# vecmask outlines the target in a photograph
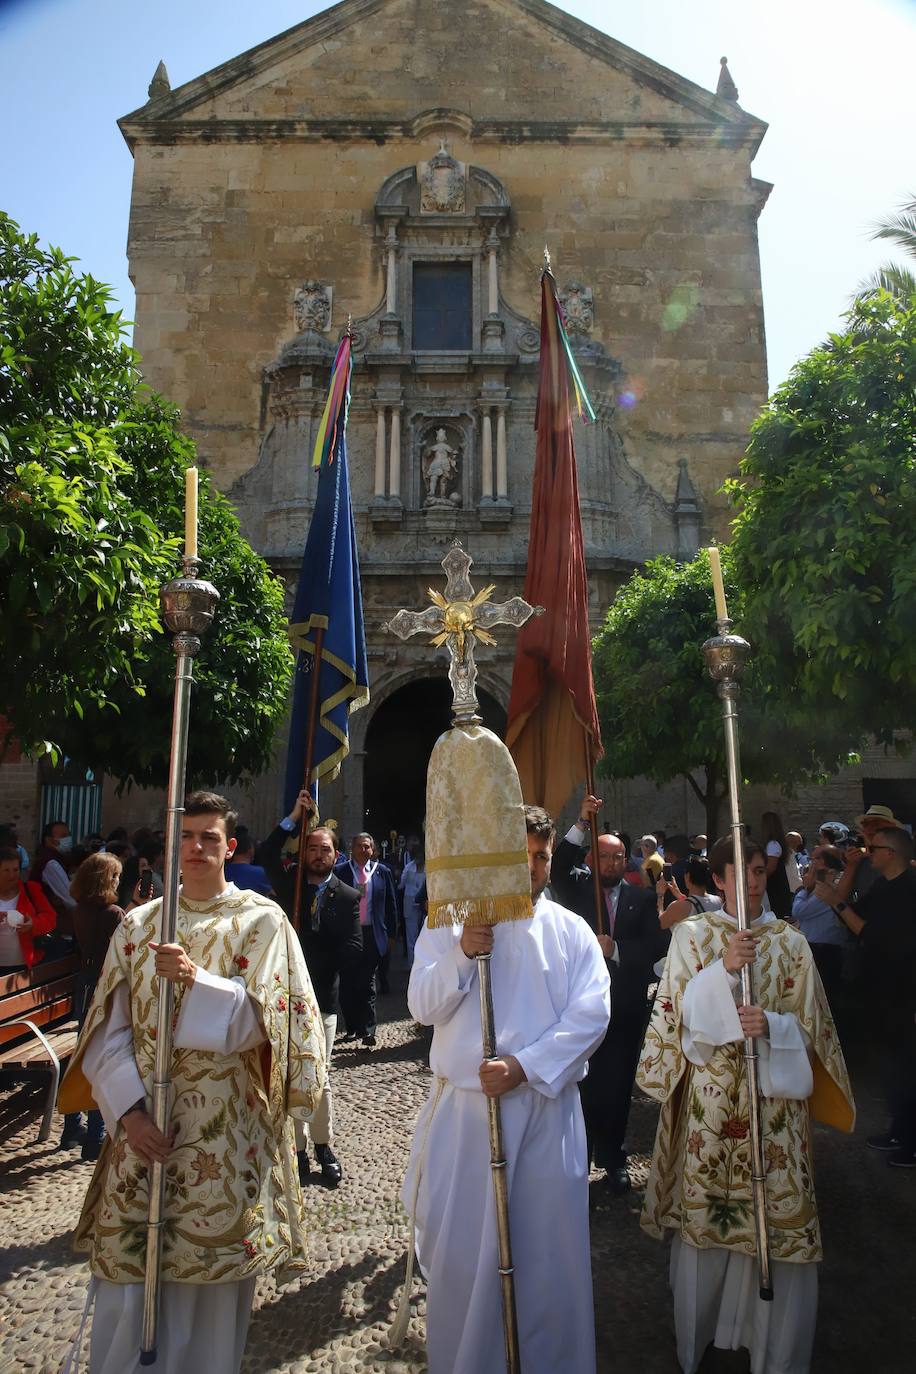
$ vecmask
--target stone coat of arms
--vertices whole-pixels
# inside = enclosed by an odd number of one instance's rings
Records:
[[[428,162],[419,164],[417,171],[420,188],[420,213],[445,213],[460,214],[465,211],[466,199],[466,166],[452,157],[448,150],[446,141],[442,140],[439,150]]]

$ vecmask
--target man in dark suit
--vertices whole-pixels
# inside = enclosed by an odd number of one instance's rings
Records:
[[[617,1194],[630,1188],[624,1141],[638,1058],[647,1024],[647,989],[654,978],[653,965],[664,953],[665,937],[659,926],[654,893],[622,881],[628,854],[621,839],[605,833],[598,838],[601,891],[604,907],[604,934],[597,935],[611,976],[611,1016],[607,1036],[589,1060],[589,1073],[579,1086],[590,1151],[596,1165],[605,1169],[607,1186]],[[578,825],[573,826],[556,850],[553,861],[551,884],[556,899],[584,918],[597,931],[594,883],[591,872],[583,867],[584,849],[590,842],[589,831],[601,802],[589,796],[585,797]]]
[[[298,933],[324,1024],[328,1067],[330,1066],[339,1009],[339,984],[347,969],[360,962],[363,943],[359,923],[359,892],[342,881],[333,871],[336,854],[334,836],[330,830],[319,828],[308,834],[305,850],[305,868]],[[301,792],[291,815],[282,821],[258,850],[258,860],[270,877],[279,902],[290,919],[293,911],[296,865],[284,866],[282,855],[285,842],[294,834],[303,815],[315,809],[308,792]],[[327,1186],[336,1187],[343,1177],[342,1168],[332,1149],[332,1099],[330,1075],[327,1086],[308,1127],[321,1175]],[[304,1131],[298,1120],[295,1124],[300,1179],[306,1182],[310,1169]]]
[[[362,937],[362,958],[345,972],[341,982],[341,1007],[349,1034],[361,1039],[364,1047],[371,1048],[376,1044],[376,971],[383,956],[392,948],[397,932],[397,903],[394,882],[389,869],[372,858],[374,843],[372,836],[364,831],[354,837],[351,844],[351,858],[338,864],[336,873],[344,882],[356,888],[360,895],[359,919]]]

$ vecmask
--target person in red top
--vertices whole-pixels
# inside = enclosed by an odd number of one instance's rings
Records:
[[[18,848],[8,847],[0,849],[0,968],[32,967],[44,957],[43,952],[34,946],[35,936],[49,934],[56,926],[56,914],[45,895],[39,882],[21,882],[21,860]]]

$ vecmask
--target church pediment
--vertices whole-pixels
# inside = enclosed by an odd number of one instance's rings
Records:
[[[600,136],[716,137],[756,145],[766,127],[735,104],[697,86],[543,0],[479,0],[462,7],[441,4],[441,0],[346,0],[330,9],[173,91],[157,87],[149,102],[120,122],[127,141],[213,137],[417,138],[425,113],[449,110],[472,137],[545,139]]]

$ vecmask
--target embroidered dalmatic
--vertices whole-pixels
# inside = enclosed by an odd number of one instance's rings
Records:
[[[273,1269],[301,1270],[306,1262],[301,1196],[295,1166],[292,1115],[309,1117],[325,1081],[324,1031],[299,943],[279,907],[261,895],[232,887],[208,903],[179,898],[177,940],[201,969],[224,979],[241,979],[263,1025],[267,1043],[239,1052],[176,1048],[172,1061],[172,1125],[177,1140],[167,1165],[162,1277],[165,1283],[231,1284]],[[80,1041],[61,1089],[61,1110],[79,1110],[95,1105],[82,1063],[92,1037],[105,1026],[115,995],[124,984],[129,994],[133,1054],[149,1103],[154,1069],[158,984],[150,942],[160,939],[161,900],[132,911],[114,933]],[[122,1129],[112,1139],[107,1139],[93,1175],[75,1235],[75,1249],[88,1253],[91,1270],[98,1278],[124,1285],[143,1281],[148,1191],[147,1164],[130,1150]],[[179,1020],[185,989],[175,985],[175,1023]]]
[[[641,1221],[643,1228],[659,1238],[670,1229],[698,1250],[718,1247],[755,1255],[748,1111],[742,1039],[717,1044],[704,1064],[692,1063],[685,1052],[684,998],[691,981],[705,969],[704,980],[728,979],[723,966],[715,970],[737,925],[725,913],[710,913],[676,926],[637,1071],[637,1081],[642,1090],[663,1103]],[[800,1100],[776,1095],[761,1098],[770,1249],[773,1260],[804,1264],[822,1259],[821,1239],[814,1192],[810,1136],[810,1117],[849,1132],[855,1120],[851,1089],[831,1013],[805,937],[784,922],[770,918],[753,926],[760,939],[754,969],[755,1001],[768,1013],[784,1014],[771,1022],[771,1042],[757,1041],[767,1083],[779,1080],[777,1064],[782,1045],[798,1055],[783,1033],[801,1034],[811,1060],[811,1092]]]

